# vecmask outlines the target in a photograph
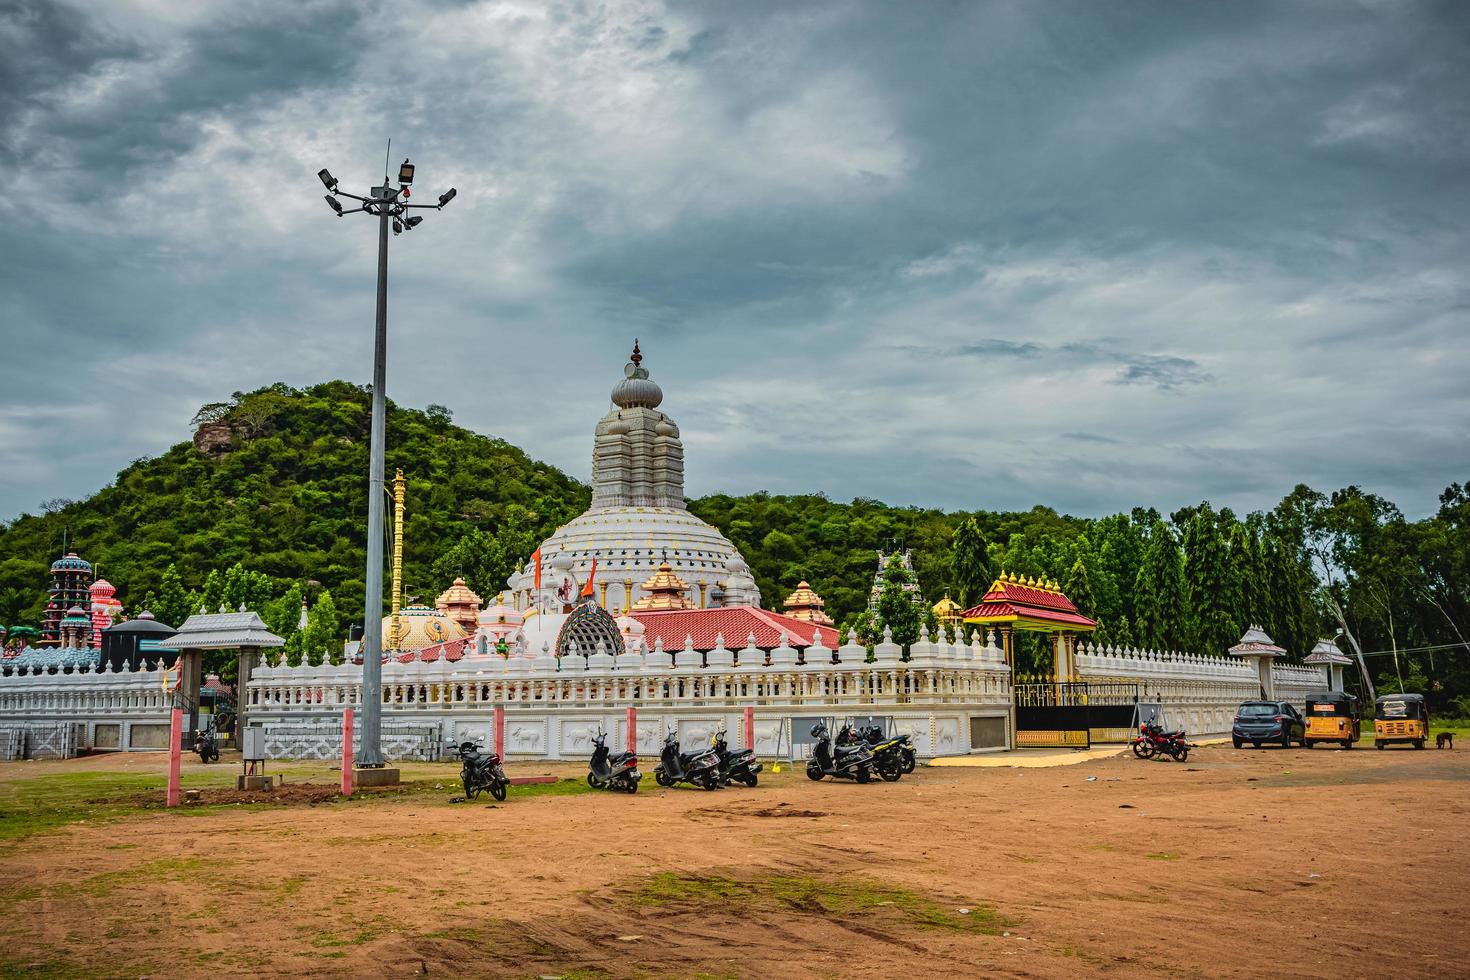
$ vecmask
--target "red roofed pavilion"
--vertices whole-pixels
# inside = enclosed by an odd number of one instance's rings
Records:
[[[1001,637],[1001,646],[1008,664],[1012,662],[1012,637],[1015,630],[1037,631],[1056,634],[1056,678],[1063,681],[1074,673],[1075,634],[1096,631],[1097,622],[1082,614],[1064,594],[1056,582],[1019,576],[1002,571],[980,603],[963,613],[962,618],[966,624],[997,627]]]

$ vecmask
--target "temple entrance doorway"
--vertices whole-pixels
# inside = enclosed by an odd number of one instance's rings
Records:
[[[1081,680],[1076,667],[1077,636],[1095,631],[1098,623],[1082,614],[1054,581],[1019,576],[1002,571],[978,605],[962,613],[963,623],[995,632],[1006,662],[1012,669],[1012,722],[1014,747],[1052,747],[1085,748],[1097,741],[1126,741],[1138,695],[1137,685],[1122,683],[1092,683]],[[1051,638],[1052,651],[1050,670],[1036,676],[1016,671],[1016,634],[1022,632],[1042,633]]]

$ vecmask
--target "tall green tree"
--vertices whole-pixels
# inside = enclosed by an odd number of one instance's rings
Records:
[[[1138,643],[1148,649],[1183,649],[1189,639],[1190,631],[1181,549],[1172,528],[1160,519],[1152,525],[1134,588],[1137,617],[1134,628]]]
[[[962,521],[953,533],[951,545],[951,564],[955,594],[960,604],[968,608],[979,602],[995,579],[988,555],[989,543],[975,518],[971,516]]]
[[[191,608],[189,594],[186,590],[176,564],[170,563],[163,571],[156,591],[151,591],[145,596],[141,606],[131,611],[133,615],[146,611],[151,613],[156,620],[177,629],[191,615],[198,611],[197,607]]]
[[[1083,559],[1079,557],[1074,562],[1068,574],[1064,588],[1065,594],[1084,616],[1096,617],[1096,604],[1087,567]]]
[[[1238,622],[1241,606],[1236,577],[1231,566],[1228,540],[1222,528],[1224,521],[1205,501],[1195,510],[1185,526],[1183,543],[1184,557],[1184,574],[1190,627],[1188,648],[1193,652],[1221,653],[1235,642],[1241,634]]]

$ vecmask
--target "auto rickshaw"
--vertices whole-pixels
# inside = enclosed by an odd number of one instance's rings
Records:
[[[1382,749],[1389,743],[1409,742],[1417,749],[1423,749],[1428,736],[1429,718],[1427,706],[1423,694],[1408,694],[1386,695],[1377,698],[1375,718],[1375,748]]]
[[[1327,742],[1340,744],[1344,749],[1351,749],[1360,734],[1360,726],[1357,697],[1343,692],[1327,692],[1309,696],[1305,703],[1306,726],[1304,736],[1304,746],[1309,749],[1314,748],[1316,743]]]

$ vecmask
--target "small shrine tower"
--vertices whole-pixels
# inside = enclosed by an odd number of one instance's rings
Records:
[[[660,565],[656,573],[641,585],[645,593],[632,607],[634,611],[682,610],[695,608],[689,596],[689,586],[673,570],[669,562],[665,559]]]
[[[802,580],[792,594],[787,597],[783,604],[784,613],[791,618],[826,626],[834,626],[834,621],[824,610],[825,602],[810,586],[807,581]]]
[[[100,649],[102,645],[102,633],[120,620],[122,612],[122,603],[115,598],[116,588],[104,578],[98,578],[89,588],[91,607],[92,639],[91,646]]]

